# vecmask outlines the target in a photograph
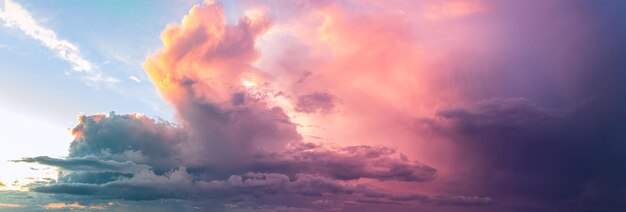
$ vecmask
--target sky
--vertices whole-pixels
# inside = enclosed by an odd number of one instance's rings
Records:
[[[279,0],[71,1],[0,0],[0,155],[0,211],[378,211],[626,211],[626,115],[626,25],[625,2],[614,0],[587,1],[403,0],[380,1],[362,0]]]

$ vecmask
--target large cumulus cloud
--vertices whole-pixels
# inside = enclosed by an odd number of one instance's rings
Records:
[[[161,34],[165,45],[145,62],[146,71],[163,97],[173,105],[176,110],[180,124],[189,130],[190,142],[189,154],[202,157],[192,158],[198,163],[212,163],[216,161],[223,163],[237,163],[239,158],[260,151],[268,152],[284,149],[288,143],[300,141],[301,137],[296,130],[296,126],[284,112],[282,108],[268,105],[252,93],[241,83],[246,80],[255,81],[263,75],[250,64],[260,55],[255,48],[256,38],[264,33],[271,25],[270,19],[262,15],[241,17],[236,25],[226,25],[225,15],[221,4],[207,2],[206,4],[194,6],[183,20],[181,25],[171,25]]]

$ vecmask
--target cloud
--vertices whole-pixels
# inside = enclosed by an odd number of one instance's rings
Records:
[[[447,205],[473,206],[491,205],[495,203],[493,199],[488,197],[466,196],[459,196],[449,197],[443,196],[439,196],[435,198],[434,202],[436,202],[436,204]]]
[[[197,163],[196,159],[207,155],[196,155],[195,144],[188,135],[189,130],[165,121],[152,119],[138,114],[120,115],[110,113],[79,117],[79,124],[70,130],[74,136],[67,158],[52,158],[44,156],[20,159],[14,162],[38,163],[57,167],[63,170],[56,181],[31,185],[29,190],[42,193],[82,195],[101,199],[152,200],[165,198],[186,199],[194,199],[217,198],[221,203],[241,198],[253,198],[245,201],[247,205],[265,204],[261,201],[254,199],[265,195],[282,196],[293,194],[305,199],[297,199],[299,206],[312,204],[307,199],[317,199],[332,196],[351,199],[363,197],[402,202],[420,200],[413,194],[395,193],[391,191],[383,191],[388,195],[379,197],[368,195],[359,186],[352,180],[369,179],[380,181],[428,182],[436,178],[436,169],[412,160],[390,148],[381,146],[366,146],[328,147],[318,144],[299,142],[290,143],[285,149],[272,151],[259,151],[249,155],[239,155],[236,163],[219,164],[215,163]]]
[[[90,206],[82,205],[76,202],[71,204],[63,203],[50,203],[46,205],[42,206],[42,208],[49,209],[66,209],[64,208],[71,209],[79,209],[98,210],[103,210],[104,208],[103,206],[99,206],[95,205]]]
[[[105,75],[99,70],[89,61],[82,56],[78,47],[74,44],[66,40],[60,39],[55,32],[42,26],[33,18],[31,14],[20,5],[10,0],[4,0],[4,7],[2,11],[0,11],[0,19],[4,21],[4,24],[8,27],[16,28],[22,31],[26,35],[40,42],[45,46],[56,53],[58,57],[70,63],[71,67],[74,72],[81,72],[85,74],[85,79],[91,82],[114,83],[119,81],[114,78]]]
[[[453,197],[439,196],[435,198],[413,193],[396,193],[377,188],[373,188],[362,184],[354,185],[348,182],[318,175],[304,174],[298,174],[292,178],[286,175],[277,173],[247,173],[240,175],[233,175],[225,180],[194,180],[186,169],[182,168],[158,176],[153,171],[144,170],[131,177],[101,184],[59,183],[45,186],[33,187],[32,190],[45,193],[58,193],[80,195],[88,195],[92,197],[107,198],[115,198],[131,200],[149,200],[167,198],[196,199],[205,199],[220,200],[221,203],[244,199],[246,200],[237,204],[241,206],[251,204],[258,204],[258,198],[289,198],[298,201],[298,206],[310,206],[316,203],[299,200],[295,197],[319,199],[320,198],[340,198],[346,201],[350,199],[362,199],[390,201],[398,203],[416,201],[426,204],[433,204],[447,205],[451,204],[462,205],[489,205],[494,202],[489,198],[477,197]]]
[[[147,200],[167,198],[186,198],[192,194],[192,184],[191,177],[187,174],[186,169],[182,168],[159,175],[155,174],[152,170],[144,169],[134,173],[131,178],[121,177],[120,179],[102,184],[76,183],[77,182],[59,183],[42,186],[37,186],[30,189],[37,192],[83,195],[89,195],[100,198],[114,198],[136,200]]]
[[[479,101],[469,107],[443,109],[437,112],[437,116],[448,122],[450,126],[442,127],[457,132],[463,132],[464,136],[474,133],[488,133],[492,132],[500,134],[520,134],[519,130],[529,130],[539,129],[548,125],[562,121],[571,112],[564,109],[549,109],[540,107],[525,98],[499,98],[494,99],[488,99]]]
[[[248,156],[239,154],[238,163],[232,163],[228,166],[218,165],[214,163],[197,163],[194,159],[201,155],[190,155],[197,146],[188,146],[190,142],[184,130],[166,122],[154,120],[144,116],[107,114],[105,115],[81,116],[79,124],[71,130],[77,136],[71,145],[68,159],[52,159],[45,157],[21,160],[28,162],[37,162],[69,169],[75,168],[79,169],[90,168],[108,171],[134,170],[145,168],[144,164],[161,172],[184,166],[196,173],[224,177],[241,172],[253,171],[258,172],[276,172],[294,175],[300,173],[314,173],[321,174],[344,180],[351,180],[365,178],[384,180],[415,181],[432,181],[436,175],[436,169],[409,159],[390,148],[379,146],[354,146],[329,148],[311,143],[296,142],[291,144],[282,151],[261,151]]]
[[[528,197],[544,207],[551,207],[552,204],[559,203],[568,208],[578,208],[584,205],[587,208],[600,208],[610,210],[622,207],[621,201],[626,197],[622,191],[623,187],[619,180],[626,175],[620,165],[613,162],[624,160],[622,136],[622,118],[615,117],[614,108],[600,113],[597,109],[605,103],[599,100],[591,100],[572,108],[548,108],[539,106],[524,98],[507,98],[482,100],[470,105],[440,110],[437,119],[419,120],[420,133],[435,133],[438,137],[448,139],[454,143],[459,161],[463,161],[465,168],[459,168],[461,172],[469,172],[474,177],[465,179],[464,183],[475,190],[503,196],[508,195]],[[445,204],[457,204],[455,198],[441,202]],[[605,202],[603,207],[590,206],[595,202]],[[601,164],[615,164],[609,167]]]
[[[373,198],[379,198],[392,201],[400,201],[398,202],[411,201],[416,200],[424,202],[428,202],[430,198],[426,195],[424,195],[413,193],[394,193],[390,192],[377,188],[365,185],[358,185],[357,188],[358,191],[363,194],[364,197]]]
[[[351,180],[363,178],[377,179],[382,181],[389,180],[393,180],[413,182],[425,182],[434,180],[436,176],[436,169],[420,163],[407,159],[406,156],[396,154],[395,150],[386,147],[378,146],[352,146],[337,148],[326,148],[322,146],[317,146],[309,144],[302,144],[301,146],[281,154],[259,155],[253,160],[248,169],[260,171],[277,171],[281,173],[317,173],[343,180]]]
[[[189,201],[203,209],[260,210],[328,210],[335,209],[377,211],[451,210],[504,211],[527,210],[620,210],[624,208],[624,141],[624,83],[624,38],[622,3],[593,4],[564,1],[536,2],[531,3],[471,1],[395,1],[393,5],[368,1],[290,1],[262,2],[242,0],[235,4],[244,8],[225,11],[221,4],[208,1],[192,8],[180,24],[171,24],[162,32],[163,47],[147,58],[143,66],[158,91],[176,110],[176,124],[153,119],[138,114],[118,115],[113,113],[80,117],[67,158],[38,160],[66,169],[77,169],[71,173],[63,172],[57,181],[31,186],[33,191],[58,195],[73,194],[93,199],[155,200],[165,198]],[[124,164],[137,164],[140,168],[126,169]],[[244,15],[236,21],[230,18],[240,14]]]
[[[24,206],[22,205],[17,204],[5,203],[0,203],[0,207],[16,208],[19,208]]]
[[[279,151],[285,148],[288,143],[300,141],[301,137],[296,130],[296,126],[285,113],[281,107],[274,107],[263,102],[261,97],[256,95],[244,85],[246,79],[249,85],[262,82],[253,82],[262,74],[250,64],[259,56],[254,44],[257,38],[271,26],[271,21],[266,16],[242,17],[236,25],[226,25],[223,7],[218,3],[207,3],[192,8],[180,25],[171,25],[162,33],[163,47],[145,61],[144,68],[164,98],[172,104],[176,110],[179,123],[189,130],[191,150],[196,152],[190,155],[204,155],[200,158],[194,158],[199,163],[210,163],[206,160],[219,161],[223,163],[237,163],[239,157],[245,157],[260,151]]]
[[[164,46],[145,60],[144,68],[160,93],[176,110],[176,124],[138,114],[119,115],[114,113],[80,116],[78,125],[70,130],[74,137],[67,158],[31,157],[17,161],[39,163],[58,167],[63,170],[56,181],[30,185],[30,191],[60,195],[69,194],[101,199],[146,200],[166,199],[205,200],[211,202],[209,208],[223,208],[228,204],[243,208],[270,205],[277,207],[316,207],[326,210],[334,206],[313,203],[333,197],[346,202],[383,201],[408,205],[431,204],[430,195],[375,188],[368,184],[409,183],[433,182],[437,177],[437,169],[405,156],[392,148],[380,145],[344,145],[316,144],[306,141],[299,131],[303,125],[297,122],[294,111],[326,113],[335,110],[337,98],[329,92],[289,92],[286,87],[279,87],[281,80],[270,83],[272,76],[254,66],[261,54],[256,48],[257,40],[269,30],[273,23],[266,13],[262,10],[242,16],[237,23],[227,23],[222,4],[207,2],[192,8],[180,24],[169,25],[161,35]],[[297,102],[291,102],[293,93],[297,96]]]
[[[128,78],[133,81],[138,82],[136,83],[141,83],[141,80],[135,76],[129,76]]]
[[[274,173],[248,173],[241,175],[232,175],[227,180],[195,181],[185,168],[182,168],[160,175],[148,170],[143,170],[130,178],[124,178],[116,181],[98,185],[90,184],[62,183],[32,188],[36,191],[48,193],[63,193],[85,195],[96,195],[102,198],[118,198],[136,200],[146,200],[166,198],[199,198],[203,197],[222,198],[236,198],[247,195],[255,195],[272,194],[276,195],[295,194],[306,196],[317,196],[330,193],[352,193],[350,186],[342,181],[334,180],[323,177],[318,177],[306,175],[298,175],[293,181],[286,175]]]
[[[328,93],[322,92],[315,92],[313,93],[299,96],[295,107],[295,111],[299,112],[308,113],[312,113],[317,112],[326,113],[330,112],[334,109],[336,100],[333,96]]]
[[[132,173],[137,171],[141,169],[146,169],[150,166],[142,165],[138,165],[131,161],[120,162],[114,161],[103,161],[96,158],[97,157],[90,156],[82,158],[58,159],[45,156],[38,156],[40,157],[28,158],[24,158],[19,160],[15,160],[12,162],[18,162],[37,163],[45,165],[54,166],[61,168],[65,170],[74,171],[89,171],[93,172],[104,171],[110,171],[124,173]]]
[[[419,159],[438,169],[438,178],[428,185],[457,194],[469,193],[493,197],[499,208],[494,211],[523,210],[624,210],[622,184],[619,180],[624,174],[623,162],[624,114],[624,85],[617,80],[624,77],[624,61],[618,59],[625,51],[623,15],[616,8],[624,8],[624,3],[610,3],[591,6],[587,3],[562,1],[523,3],[476,1],[431,1],[397,1],[392,4],[380,4],[364,1],[279,4],[268,6],[282,8],[272,15],[284,18],[274,22],[278,29],[269,32],[260,48],[263,52],[261,67],[278,73],[271,82],[292,83],[287,92],[296,97],[323,89],[343,100],[337,107],[343,113],[324,118],[317,116],[306,120],[299,130],[328,139],[342,140],[346,137],[361,143],[392,143],[406,154]],[[412,134],[406,134],[410,127],[425,127]],[[291,15],[283,10],[298,11]],[[570,39],[560,39],[566,33]]]
[[[112,113],[107,114],[100,114],[89,116],[80,116],[78,125],[71,129],[74,139],[70,146],[69,159],[74,159],[97,158],[103,160],[99,163],[115,163],[113,161],[124,163],[128,166],[133,166],[130,164],[145,164],[159,171],[167,171],[173,168],[183,160],[182,155],[182,149],[187,139],[187,131],[169,122],[162,120],[155,120],[139,114],[119,115]]]

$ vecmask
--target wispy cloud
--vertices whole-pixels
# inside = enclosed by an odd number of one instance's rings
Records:
[[[23,207],[23,205],[16,204],[4,203],[0,203],[0,209],[1,207],[5,207],[14,208]]]
[[[50,203],[42,207],[46,209],[62,209],[66,208],[73,209],[86,209],[95,210],[104,209],[104,207],[100,206],[90,206],[82,205],[76,202],[71,204],[63,203]]]
[[[138,77],[134,76],[129,76],[129,79],[138,83],[141,83],[141,81]]]
[[[96,68],[91,62],[84,58],[76,45],[66,40],[60,39],[53,30],[41,26],[31,15],[31,14],[20,5],[10,0],[4,0],[4,7],[0,13],[0,19],[4,22],[5,26],[19,29],[28,36],[39,41],[45,46],[54,51],[62,59],[70,63],[74,72],[84,73],[87,80],[91,82],[106,83],[114,83],[120,81],[114,78],[104,75],[101,71]]]

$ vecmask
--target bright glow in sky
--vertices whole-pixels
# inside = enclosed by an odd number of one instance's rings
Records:
[[[53,17],[42,17],[42,14],[33,14],[26,8],[36,2],[3,0],[0,15],[0,20],[3,27],[0,34],[0,64],[3,74],[10,76],[0,80],[0,90],[0,140],[3,146],[0,150],[0,169],[4,170],[0,176],[0,183],[5,185],[0,190],[21,190],[27,184],[43,180],[56,179],[58,175],[58,168],[34,164],[9,162],[24,157],[44,155],[55,157],[62,157],[68,154],[68,145],[72,138],[68,130],[76,124],[76,116],[80,114],[114,110],[119,111],[143,111],[166,118],[171,118],[167,106],[161,103],[149,85],[124,85],[130,83],[143,83],[139,76],[145,77],[141,68],[142,56],[158,46],[144,46],[144,50],[137,49],[138,58],[134,61],[128,55],[123,58],[112,58],[101,61],[87,58],[85,52],[94,52],[99,44],[84,45],[68,40],[47,25],[46,20],[62,20],[71,24],[71,15],[62,12]],[[110,109],[97,108],[92,105],[116,99],[134,100],[134,103],[123,103]],[[169,20],[161,20],[161,24],[154,23],[154,41],[158,41],[158,34],[162,26],[168,22],[178,19],[178,15]],[[101,68],[112,69],[121,69],[130,69],[128,73],[107,73]],[[79,28],[98,30],[97,26],[87,26]],[[119,82],[119,78],[133,80],[129,82]],[[136,28],[135,31],[145,31],[149,28]],[[109,54],[108,50],[101,49],[102,53]],[[128,74],[128,77],[112,75]],[[68,74],[78,78],[67,78]],[[75,4],[68,2],[57,5]],[[34,63],[24,60],[38,60]],[[87,98],[101,99],[96,101]],[[40,109],[48,106],[47,110]],[[19,90],[26,93],[15,92]]]
[[[57,157],[67,155],[67,150],[66,146],[71,137],[66,126],[59,126],[52,123],[48,123],[40,119],[29,114],[17,113],[16,111],[6,107],[0,103],[0,138],[3,148],[0,148],[0,168],[3,170],[9,170],[0,175],[0,183],[10,186],[1,189],[15,189],[20,190],[22,186],[37,180],[44,178],[56,178],[57,174],[56,169],[39,165],[16,163],[8,161],[24,157],[24,154],[33,155],[52,155]],[[18,186],[13,186],[15,181],[19,181]]]

